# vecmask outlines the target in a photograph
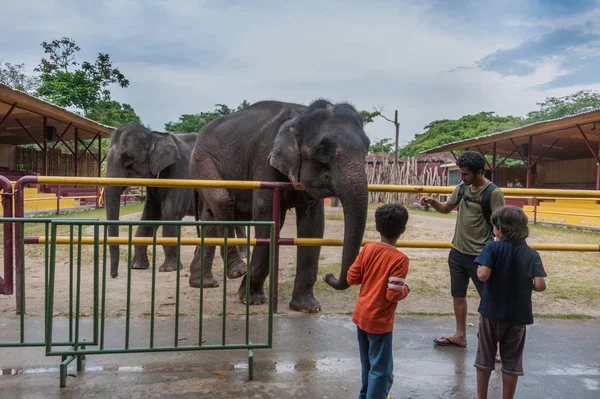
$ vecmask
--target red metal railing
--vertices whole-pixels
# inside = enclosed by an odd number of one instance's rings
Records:
[[[8,295],[12,295],[13,291],[13,230],[12,223],[4,223],[3,247],[4,265],[4,278],[0,277],[0,294]],[[0,176],[0,183],[2,190],[2,194],[3,216],[11,219],[13,210],[12,201],[12,196],[13,194],[11,182],[3,176]]]

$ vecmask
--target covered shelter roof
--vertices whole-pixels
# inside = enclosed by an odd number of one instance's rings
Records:
[[[13,89],[0,83],[0,144],[20,145],[25,144],[41,144],[44,139],[44,121],[57,136],[56,140],[67,141],[74,141],[76,136],[81,140],[88,140],[96,138],[110,138],[114,128],[99,123],[18,90]]]
[[[458,141],[433,148],[423,152],[423,154],[431,154],[447,151],[472,150],[491,155],[495,153],[497,157],[521,159],[525,162],[530,155],[534,163],[542,158],[546,161],[568,160],[586,158],[594,158],[600,162],[600,109],[595,109],[590,111],[543,122],[539,122],[510,130]]]

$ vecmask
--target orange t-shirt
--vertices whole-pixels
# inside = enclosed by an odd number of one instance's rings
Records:
[[[409,260],[407,256],[389,244],[379,243],[368,243],[361,251],[348,271],[347,280],[350,285],[361,285],[359,296],[353,314],[353,322],[364,331],[375,334],[383,334],[393,330],[394,316],[398,301],[403,299],[408,295],[409,289],[405,282],[409,266]]]

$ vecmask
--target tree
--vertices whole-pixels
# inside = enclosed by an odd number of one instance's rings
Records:
[[[369,153],[374,153],[381,152],[391,154],[395,153],[394,152],[394,145],[391,138],[385,138],[376,141],[371,145],[369,147]]]
[[[38,96],[46,99],[62,107],[74,107],[86,114],[92,107],[100,102],[106,102],[111,100],[110,90],[108,90],[108,86],[115,83],[124,88],[129,86],[129,82],[118,68],[114,68],[109,54],[100,52],[94,62],[82,61],[81,66],[76,60],[76,52],[81,50],[71,38],[63,37],[62,39],[49,42],[41,42],[42,46],[49,59],[43,58],[35,71],[40,73],[40,79],[41,83],[36,92]],[[80,65],[79,69],[74,68]]]
[[[142,123],[140,117],[136,114],[134,109],[128,104],[122,104],[114,100],[112,101],[104,101],[96,104],[89,110],[86,116],[90,119],[109,126],[117,127],[123,123],[132,122]]]
[[[364,125],[374,122],[374,119],[379,116],[381,116],[381,112],[379,111],[370,112],[365,110],[361,110],[360,113],[363,118],[364,122]]]
[[[1,83],[14,89],[21,90],[21,91],[30,92],[36,89],[40,83],[39,78],[26,74],[25,65],[24,63],[14,65],[6,61],[2,67],[1,63],[4,61],[0,60],[0,84]]]
[[[600,93],[589,90],[582,90],[573,94],[562,97],[548,97],[544,102],[536,104],[540,109],[527,113],[526,124],[560,118],[566,116],[589,111],[600,108]]]
[[[175,133],[199,132],[205,125],[221,116],[230,114],[245,108],[251,105],[248,101],[243,100],[241,104],[234,110],[224,104],[215,104],[215,108],[213,111],[203,112],[196,114],[182,114],[176,123],[172,121],[165,124],[165,130]]]
[[[425,132],[416,136],[409,144],[400,150],[400,155],[405,156],[414,156],[423,151],[439,146],[461,140],[510,129],[523,125],[523,118],[511,116],[499,116],[492,112],[481,112],[474,115],[467,115],[455,120],[439,120],[431,122],[424,128]]]

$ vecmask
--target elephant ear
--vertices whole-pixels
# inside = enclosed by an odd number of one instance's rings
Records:
[[[296,187],[299,182],[299,177],[301,162],[300,150],[298,140],[298,135],[293,125],[295,119],[290,119],[282,124],[275,139],[269,158],[269,164],[288,177],[293,186]]]
[[[178,149],[169,134],[159,133],[153,133],[152,145],[149,154],[150,169],[153,176],[158,176],[160,172],[172,164],[175,163],[178,157]]]

